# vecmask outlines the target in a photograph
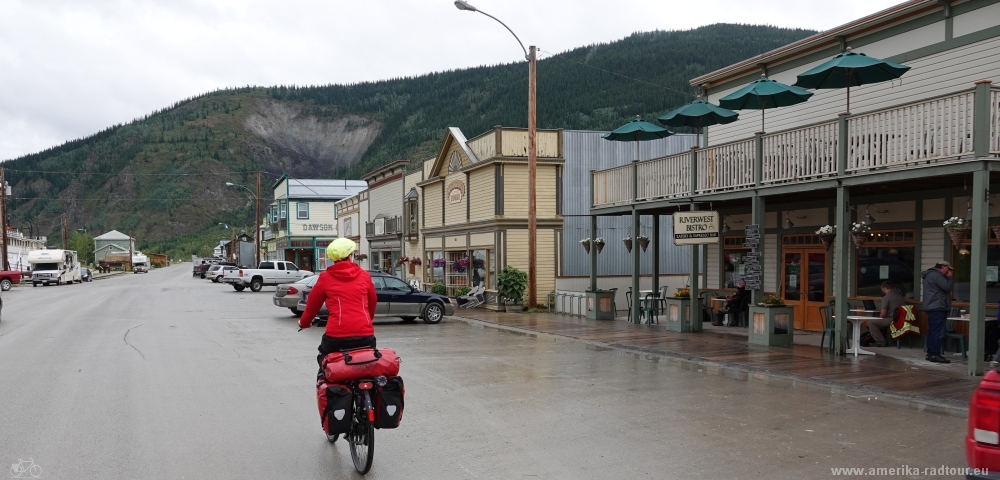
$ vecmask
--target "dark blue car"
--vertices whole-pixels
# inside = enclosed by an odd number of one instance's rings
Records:
[[[375,317],[398,317],[407,322],[412,321],[419,317],[423,319],[425,323],[434,324],[440,322],[445,315],[454,315],[455,307],[448,297],[431,293],[423,292],[409,285],[401,279],[385,273],[370,271],[371,278],[376,290],[378,300]],[[311,287],[307,287],[304,291],[302,300],[297,305],[298,311],[304,311]],[[328,316],[327,308],[323,304],[317,317],[320,322],[324,322]]]

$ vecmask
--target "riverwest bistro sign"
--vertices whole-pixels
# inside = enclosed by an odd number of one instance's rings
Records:
[[[673,219],[674,245],[718,244],[720,230],[719,223],[719,214],[715,211],[692,211],[688,212],[674,212]]]

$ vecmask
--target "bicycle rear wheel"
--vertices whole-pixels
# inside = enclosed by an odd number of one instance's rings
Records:
[[[355,423],[352,427],[352,432],[349,434],[348,439],[352,459],[357,472],[363,475],[367,473],[370,469],[372,464],[374,452],[373,424],[365,419],[360,419],[358,415],[355,416]],[[365,415],[362,410],[361,415]]]

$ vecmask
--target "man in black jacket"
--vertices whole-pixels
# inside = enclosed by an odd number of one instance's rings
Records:
[[[749,299],[751,292],[746,287],[746,280],[741,278],[738,282],[738,287],[736,293],[727,297],[728,302],[724,308],[717,311],[715,320],[712,325],[719,326],[723,325],[722,321],[726,314],[732,312],[729,326],[735,326],[741,309],[748,305]]]

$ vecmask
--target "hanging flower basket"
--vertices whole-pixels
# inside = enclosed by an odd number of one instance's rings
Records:
[[[865,244],[868,239],[869,235],[868,233],[852,233],[851,236],[856,248],[860,249]]]
[[[422,262],[420,258],[418,257],[412,257],[411,259],[410,257],[409,263],[412,265],[418,266],[422,264]]]
[[[623,242],[627,251],[631,253],[633,246],[633,242],[631,238],[632,237],[627,237],[623,239]]]
[[[585,238],[587,239],[582,239],[580,242],[588,255],[590,252],[591,242],[589,238]]]
[[[992,226],[991,229],[995,237],[999,240],[1000,240],[1000,226]]]
[[[830,250],[833,244],[833,242],[837,235],[820,235],[819,237],[826,250]]]
[[[396,262],[396,265],[402,265],[406,264],[409,260],[409,258],[405,256],[401,256]]]
[[[960,248],[965,241],[971,229],[972,228],[951,228],[953,229],[948,229],[948,233],[951,239],[952,245],[956,248]]]
[[[643,235],[638,235],[636,238],[643,252],[646,252],[648,246],[649,246],[650,242],[649,238],[647,236]]]
[[[605,246],[605,242],[603,238],[599,237],[595,239],[594,244],[597,250],[597,253],[600,254],[604,247]]]

